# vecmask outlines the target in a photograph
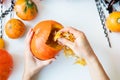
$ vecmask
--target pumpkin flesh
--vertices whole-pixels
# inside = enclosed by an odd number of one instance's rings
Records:
[[[85,66],[83,65],[86,65],[86,63],[85,59],[79,57],[75,55],[75,54],[72,49],[67,46],[63,46],[65,56],[67,57],[71,56],[76,58],[76,62],[75,63]],[[66,32],[57,32],[54,38],[54,41],[57,41],[58,38],[64,38],[72,42],[76,41],[75,40],[74,35],[72,33]]]

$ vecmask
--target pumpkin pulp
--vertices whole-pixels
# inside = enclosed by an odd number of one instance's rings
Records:
[[[63,46],[65,56],[67,57],[71,56],[76,58],[76,62],[75,63],[85,66],[83,65],[86,65],[86,63],[85,59],[79,57],[75,55],[75,54],[72,49],[67,46]],[[55,41],[59,38],[64,38],[72,42],[76,41],[75,40],[75,38],[73,34],[68,32],[57,32],[54,38],[54,42]]]
[[[53,25],[53,27],[51,31],[47,41],[46,42],[47,46],[48,44],[49,46],[54,48],[58,50],[61,49],[62,46],[59,45],[57,41],[54,41],[54,37],[57,31],[58,32],[60,30]]]

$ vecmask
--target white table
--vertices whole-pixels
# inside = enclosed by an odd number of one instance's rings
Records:
[[[43,20],[50,19],[55,20],[59,22],[65,26],[72,26],[84,32],[86,35],[90,43],[99,59],[103,66],[105,70],[109,76],[111,80],[120,80],[120,75],[119,77],[120,71],[120,62],[119,64],[120,58],[120,33],[110,33],[110,38],[112,46],[112,48],[109,48],[108,43],[105,37],[101,23],[99,17],[96,6],[94,0],[42,0],[44,1],[36,0],[37,1],[34,0],[39,8],[39,14],[34,20],[30,21],[23,21],[26,25],[27,26],[27,30],[31,27],[33,27],[39,22]],[[79,66],[81,65],[74,64],[74,59],[64,57],[63,52],[62,50],[59,55],[58,57],[57,55],[57,60],[48,66],[43,69],[35,78],[37,78],[33,80],[91,80],[90,77],[87,66],[85,67]],[[22,80],[22,78],[24,67],[24,42],[25,36],[19,39],[14,40],[7,37],[5,33],[3,38],[4,38],[6,42],[6,49],[10,52],[13,57],[14,61],[14,68],[9,80]],[[6,2],[4,4],[4,8],[9,6],[9,1],[11,0],[6,0]],[[5,24],[9,19],[9,15],[3,20]],[[14,18],[18,18],[14,12],[13,16]]]

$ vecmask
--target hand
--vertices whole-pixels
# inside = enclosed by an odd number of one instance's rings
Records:
[[[26,37],[25,44],[25,65],[24,69],[26,69],[24,71],[23,80],[30,80],[31,77],[37,73],[44,67],[51,63],[51,62],[55,60],[55,59],[46,60],[46,61],[39,60],[33,56],[31,51],[30,48],[30,44],[33,33],[34,34],[32,29],[31,28]]]
[[[73,28],[69,27],[70,28],[64,28],[59,31],[62,32],[68,32],[74,35],[75,39],[75,40],[76,41],[72,42],[64,38],[59,38],[58,41],[64,45],[65,45],[71,48],[77,56],[85,58],[86,60],[90,57],[94,55],[94,53],[86,37],[84,33]]]
[[[90,74],[92,78],[92,80],[110,80],[103,68],[97,57],[91,47],[84,33],[73,28],[63,28],[63,29],[59,31],[61,32],[68,32],[73,34],[75,38],[75,40],[76,41],[72,42],[64,38],[59,38],[58,41],[64,45],[65,45],[71,48],[77,56],[81,57],[85,59],[87,63],[89,71],[90,71]]]

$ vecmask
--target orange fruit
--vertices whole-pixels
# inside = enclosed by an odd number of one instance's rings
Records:
[[[120,12],[113,12],[110,14],[109,15],[106,20],[106,25],[109,30],[113,32],[120,32]]]
[[[0,49],[3,49],[5,45],[4,41],[1,37],[0,39]]]
[[[13,67],[13,61],[12,57],[6,50],[0,49],[0,80],[8,80],[8,78],[10,75],[12,71]]]
[[[11,19],[6,23],[5,28],[6,35],[10,38],[15,39],[16,39],[20,37],[24,34],[26,29],[24,23],[18,19]]]
[[[34,56],[38,58],[38,59],[45,60],[52,58],[54,58],[62,48],[62,46],[61,46],[56,42],[53,40],[54,38],[55,33],[62,28],[64,27],[59,23],[55,21],[51,20],[45,20],[47,21],[43,21],[37,24],[33,29],[34,33],[33,37],[31,41],[31,50]]]
[[[37,15],[38,14],[38,10],[36,4],[31,0],[17,0],[15,4],[14,10],[15,8],[16,14],[17,16],[24,20],[30,20],[34,19]]]

